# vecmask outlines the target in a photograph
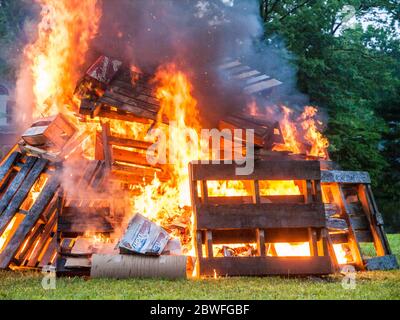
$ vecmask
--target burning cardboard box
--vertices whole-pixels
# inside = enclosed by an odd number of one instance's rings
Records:
[[[142,254],[159,255],[162,253],[170,238],[169,234],[161,227],[147,219],[140,214],[136,214],[132,219],[129,224],[125,234],[120,242],[119,247],[122,253],[132,252]]]

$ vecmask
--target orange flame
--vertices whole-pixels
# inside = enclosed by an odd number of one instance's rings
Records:
[[[42,19],[38,27],[38,35],[37,40],[26,48],[25,54],[31,64],[31,70],[34,81],[33,89],[35,101],[34,117],[54,115],[61,111],[65,111],[64,105],[69,102],[67,97],[72,97],[74,86],[78,76],[77,70],[83,65],[89,42],[96,34],[100,16],[100,12],[97,6],[97,0],[82,1],[78,0],[36,0],[42,7],[41,15]]]

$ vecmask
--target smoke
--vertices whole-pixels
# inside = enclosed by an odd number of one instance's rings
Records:
[[[116,57],[135,65],[145,72],[153,73],[155,69],[163,63],[174,62],[189,75],[193,85],[195,97],[198,101],[201,118],[211,126],[215,125],[217,120],[227,113],[240,109],[244,109],[249,102],[249,97],[243,94],[236,84],[226,80],[218,68],[227,58],[238,59],[244,63],[285,83],[270,96],[257,98],[257,105],[262,106],[284,103],[289,104],[305,104],[308,100],[296,90],[296,71],[289,62],[292,57],[285,49],[283,41],[277,38],[270,43],[259,41],[263,34],[264,30],[260,16],[258,1],[230,0],[166,0],[110,1],[104,0],[103,5],[103,15],[98,36],[92,46],[92,56],[104,54]]]

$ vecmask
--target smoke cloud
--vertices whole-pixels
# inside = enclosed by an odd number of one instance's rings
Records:
[[[117,2],[104,0],[102,6],[103,14],[98,36],[92,45],[92,61],[98,54],[104,54],[119,58],[137,66],[143,71],[151,73],[163,63],[174,62],[190,76],[202,119],[211,126],[215,126],[216,120],[225,114],[246,107],[249,97],[241,93],[236,84],[226,80],[217,67],[228,58],[238,59],[244,63],[285,83],[269,97],[257,97],[257,105],[262,106],[284,103],[304,105],[308,100],[296,90],[296,71],[288,61],[292,58],[287,51],[283,57],[284,43],[278,39],[269,44],[267,43],[261,45],[259,40],[264,31],[259,12],[259,1],[227,0],[162,0],[141,0],[137,1],[121,0]]]

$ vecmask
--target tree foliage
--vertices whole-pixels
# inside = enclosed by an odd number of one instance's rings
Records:
[[[298,67],[298,87],[305,93],[309,95],[311,102],[325,109],[330,117],[326,133],[330,140],[330,155],[345,169],[370,171],[378,200],[387,220],[394,227],[400,228],[400,68],[400,32],[399,28],[400,14],[400,4],[398,0],[349,0],[345,1],[333,0],[324,1],[318,0],[260,0],[261,15],[265,25],[265,39],[271,39],[278,35],[284,39],[289,50],[295,54],[295,61],[291,61]],[[354,24],[349,25],[349,5],[354,15]]]

